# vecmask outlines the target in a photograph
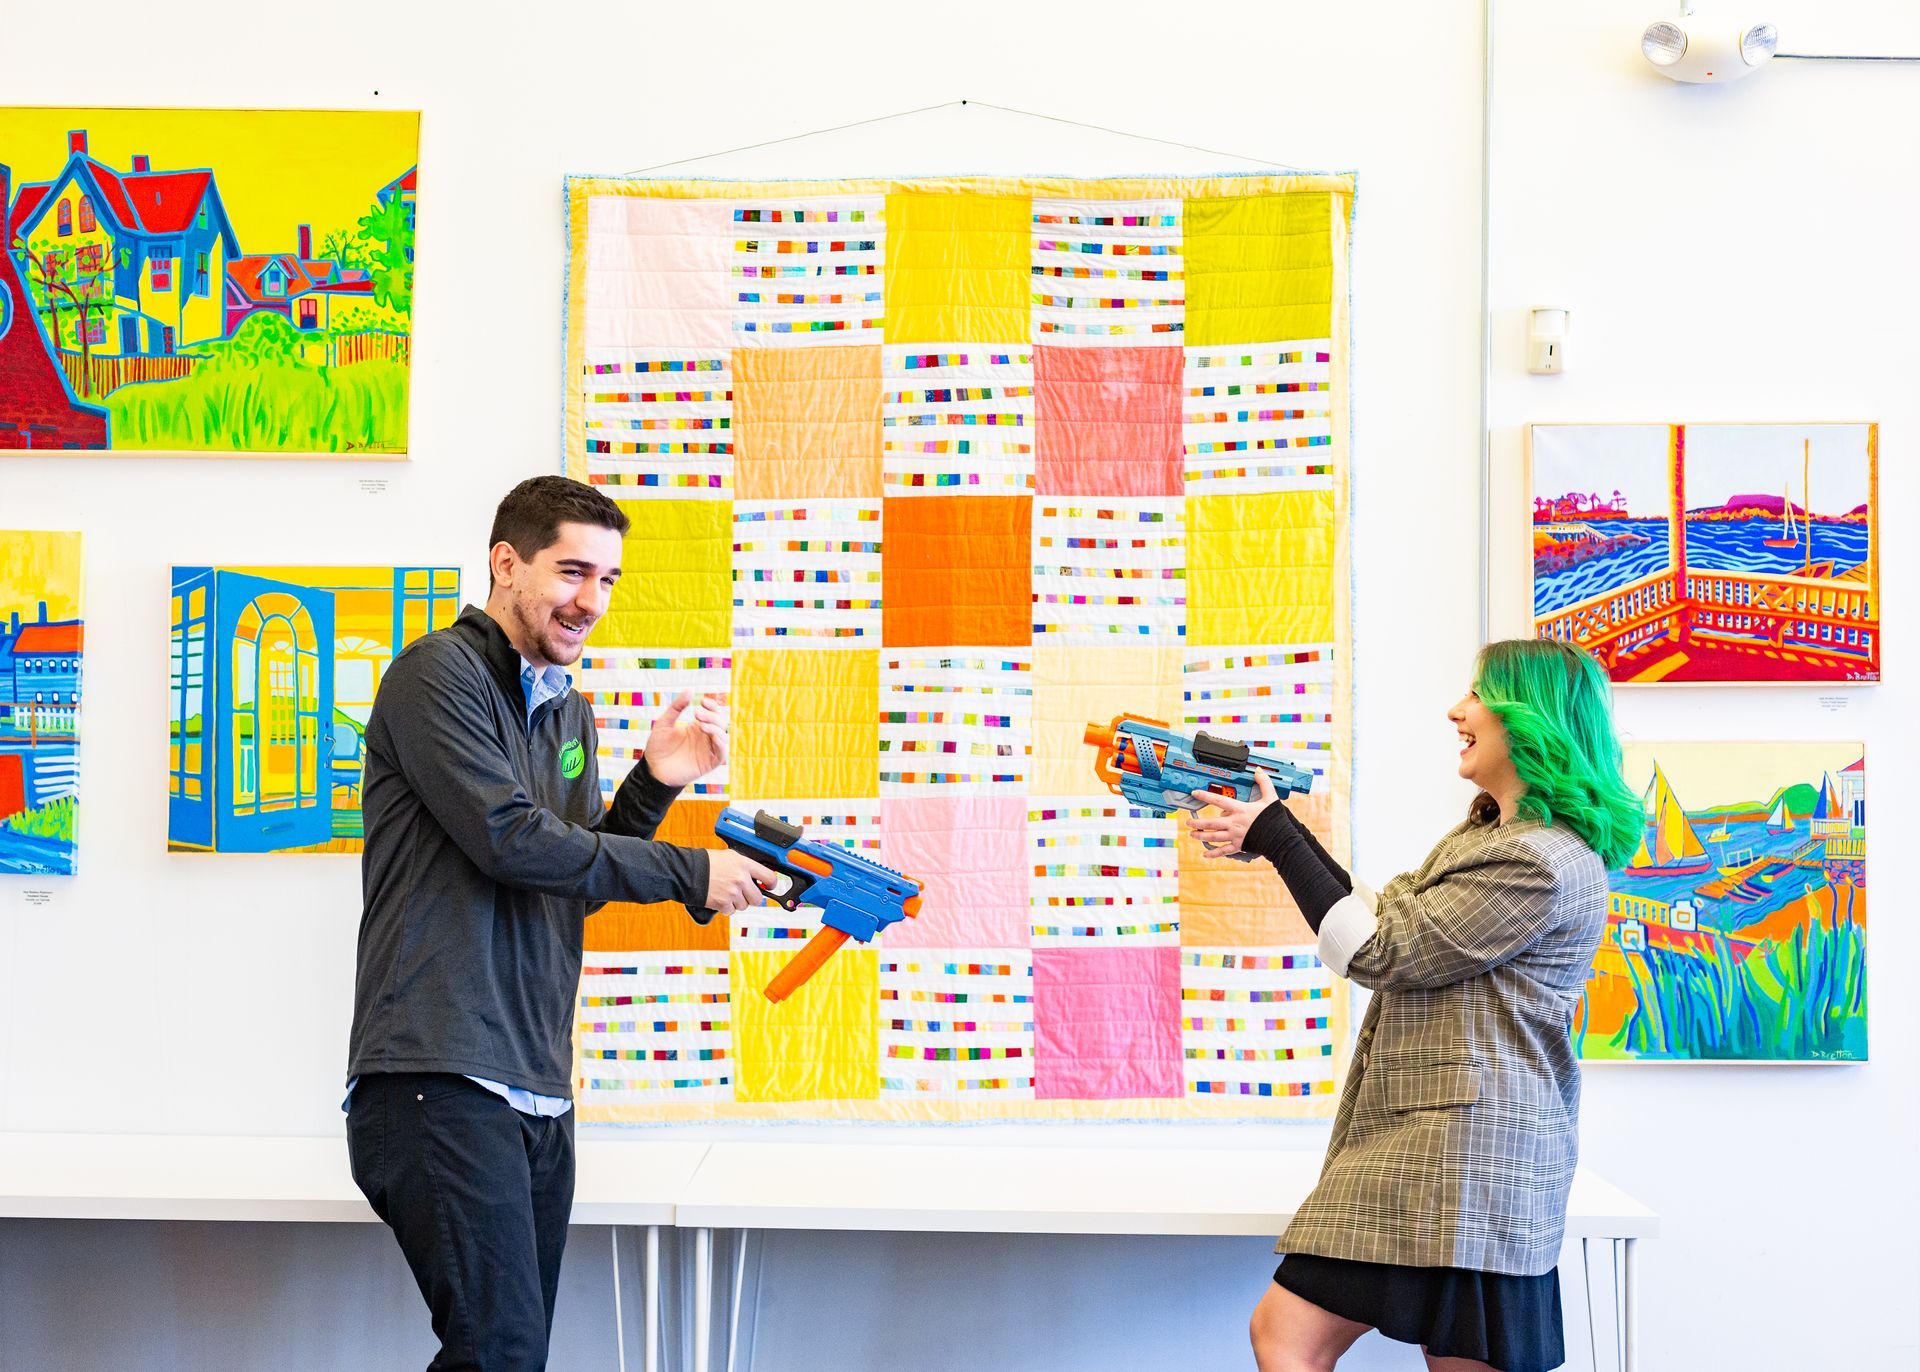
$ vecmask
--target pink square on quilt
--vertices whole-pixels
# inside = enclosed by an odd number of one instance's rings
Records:
[[[1036,948],[1033,957],[1036,1099],[1070,1099],[1179,1097],[1182,1089],[1178,947]]]
[[[1033,350],[1037,495],[1171,496],[1183,494],[1183,350],[1174,347],[1083,348],[1039,346]]]
[[[1031,940],[1027,865],[1026,802],[1022,796],[954,796],[884,798],[881,805],[881,862],[925,882],[921,914],[888,929],[883,937],[886,948],[1026,948]]]
[[[583,342],[588,353],[618,348],[722,350],[732,346],[733,291],[729,271],[734,234],[730,208],[722,201],[691,201],[602,195],[589,199]]]

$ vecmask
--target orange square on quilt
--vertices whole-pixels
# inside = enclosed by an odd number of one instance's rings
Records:
[[[1032,642],[1031,499],[1026,497],[921,497],[887,499],[882,520],[883,641],[888,648],[955,646],[1026,646]]]
[[[882,411],[881,349],[874,347],[741,348],[733,351],[735,496],[743,501],[812,498],[878,499],[881,495]]]
[[[1188,947],[1258,948],[1313,944],[1317,940],[1272,866],[1261,859],[1243,863],[1224,858],[1208,858],[1188,830],[1185,815],[1180,818],[1178,846],[1181,943]],[[1289,809],[1332,851],[1330,802],[1323,785],[1316,793],[1288,798]]]
[[[680,903],[672,901],[647,904],[610,902],[586,920],[584,948],[588,951],[619,952],[686,950],[724,951],[728,947],[727,920],[718,917],[704,926],[696,923]],[[715,799],[678,799],[671,805],[653,837],[657,841],[693,848],[718,849],[724,846],[714,834],[714,824],[725,802]]]

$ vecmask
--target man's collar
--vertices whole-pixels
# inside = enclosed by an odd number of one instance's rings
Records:
[[[502,687],[511,696],[518,696],[522,690],[520,675],[522,660],[498,622],[482,608],[468,604],[449,631],[465,638],[479,652]]]
[[[517,654],[521,667],[520,675],[523,682],[544,681],[553,695],[564,694],[571,686],[572,676],[556,664],[548,664],[544,669],[538,668],[522,654]]]

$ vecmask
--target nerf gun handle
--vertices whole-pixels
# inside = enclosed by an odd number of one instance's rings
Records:
[[[716,822],[715,834],[727,848],[776,872],[779,878],[773,887],[763,887],[769,901],[790,910],[798,906],[799,896],[810,886],[832,874],[831,864],[813,855],[796,849],[804,832],[762,812],[749,821],[742,812],[728,810]],[[694,917],[701,924],[711,921],[715,912],[707,909]]]
[[[821,969],[850,937],[841,929],[823,925],[779,971],[764,989],[765,998],[776,1004],[785,1000]],[[775,903],[788,906],[792,903],[793,875],[788,869],[788,862],[796,859],[811,869],[818,860],[807,854],[782,853],[777,845],[763,845],[743,841],[730,835],[722,835],[728,847],[753,860],[772,867],[781,873],[781,883],[768,894]],[[817,875],[826,876],[830,869]]]

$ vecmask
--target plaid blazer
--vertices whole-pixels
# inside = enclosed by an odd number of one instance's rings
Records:
[[[1557,1263],[1578,1147],[1579,1067],[1570,1040],[1571,1017],[1605,926],[1608,884],[1603,862],[1568,827],[1518,817],[1506,824],[1464,823],[1443,838],[1418,870],[1396,877],[1375,895],[1360,884],[1329,912],[1320,930],[1320,956],[1335,970],[1376,992],[1364,1016],[1319,1182],[1277,1244],[1277,1251],[1422,1267],[1449,1266],[1520,1275],[1544,1274]]]

